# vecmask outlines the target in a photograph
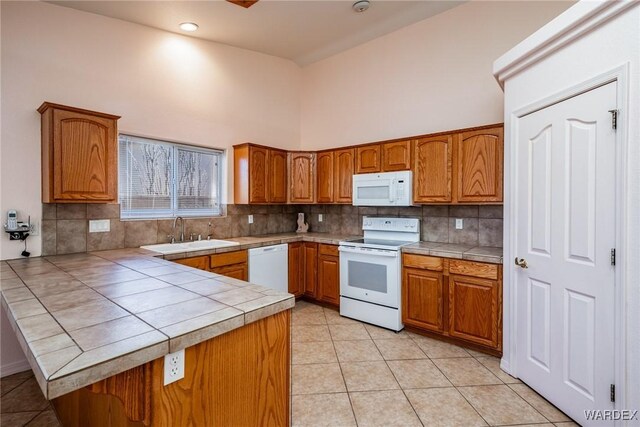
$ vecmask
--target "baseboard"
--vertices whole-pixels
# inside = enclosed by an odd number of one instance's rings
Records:
[[[515,377],[512,372],[510,366],[509,362],[504,358],[501,358],[500,363],[500,368],[504,371],[510,375]]]
[[[0,365],[0,377],[4,377],[10,375],[21,372],[31,369],[30,365],[26,359],[22,359],[11,363],[5,364]]]

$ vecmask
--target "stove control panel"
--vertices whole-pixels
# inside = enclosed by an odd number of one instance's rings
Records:
[[[419,218],[399,218],[395,217],[391,218],[385,217],[364,217],[362,230],[373,231],[379,231],[402,232],[417,233],[420,231]]]

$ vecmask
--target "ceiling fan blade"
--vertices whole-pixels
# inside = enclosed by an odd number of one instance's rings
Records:
[[[248,8],[255,4],[259,0],[225,0],[236,5],[246,8]]]

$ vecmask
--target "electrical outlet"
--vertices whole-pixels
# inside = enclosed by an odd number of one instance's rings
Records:
[[[318,214],[318,222],[323,222],[323,214]]]
[[[459,218],[456,218],[455,223],[455,228],[456,230],[460,230],[463,229],[463,219]]]
[[[249,224],[253,224],[254,220],[253,215],[248,215],[248,222]]]
[[[177,352],[165,355],[164,362],[164,386],[184,378],[185,372],[185,353],[184,349]]]
[[[91,233],[104,232],[109,232],[110,230],[110,221],[109,219],[106,219],[102,220],[90,220],[89,223],[89,232]]]

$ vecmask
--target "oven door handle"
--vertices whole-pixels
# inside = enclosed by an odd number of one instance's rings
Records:
[[[339,252],[350,253],[367,255],[378,256],[398,258],[399,251],[387,251],[374,249],[372,250],[364,250],[352,247],[343,246],[339,246]]]

